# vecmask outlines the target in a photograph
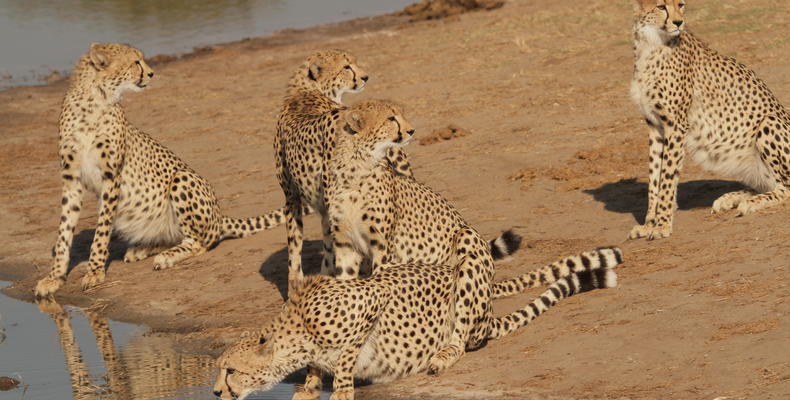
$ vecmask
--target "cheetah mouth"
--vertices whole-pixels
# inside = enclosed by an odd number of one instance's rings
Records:
[[[147,86],[148,85],[141,82],[138,82],[137,84],[136,82],[136,86],[140,88],[146,88]]]

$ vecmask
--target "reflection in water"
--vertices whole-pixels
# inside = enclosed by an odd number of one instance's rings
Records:
[[[73,398],[78,400],[89,399],[148,399],[177,396],[179,398],[192,397],[197,394],[210,399],[207,386],[210,382],[214,362],[212,357],[180,353],[174,350],[170,339],[154,336],[137,336],[119,351],[115,345],[108,320],[94,312],[84,310],[83,312],[88,320],[107,373],[97,379],[92,379],[88,366],[83,359],[82,352],[76,339],[69,312],[53,300],[43,299],[37,302],[40,311],[49,315],[55,323],[69,374]]]

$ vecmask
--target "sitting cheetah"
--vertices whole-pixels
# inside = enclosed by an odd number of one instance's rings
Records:
[[[753,71],[729,57],[722,56],[685,30],[684,15],[685,3],[681,0],[638,0],[634,30],[636,62],[630,94],[643,113],[650,131],[650,168],[648,206],[645,224],[635,226],[628,237],[654,239],[668,237],[672,231],[673,216],[676,206],[677,186],[685,150],[706,169],[736,177],[756,191],[739,191],[725,194],[715,201],[712,208],[713,213],[737,207],[739,216],[779,203],[790,197],[790,115]]]
[[[336,267],[335,275],[341,279],[356,278],[363,261],[370,261],[374,267],[384,264],[413,263],[436,265],[447,262],[452,256],[462,232],[470,228],[459,213],[444,198],[410,176],[396,173],[390,165],[382,160],[389,151],[403,147],[411,141],[414,130],[397,105],[384,101],[368,101],[342,111],[340,118],[342,129],[338,135],[335,155],[330,166],[333,188],[329,195],[331,229],[335,239]],[[521,238],[509,231],[488,243],[494,259],[502,258],[512,253],[519,245]],[[486,263],[486,268],[494,268]]]
[[[282,208],[259,217],[240,219],[222,216],[211,186],[174,154],[151,137],[135,128],[127,121],[119,101],[126,90],[139,91],[147,86],[154,73],[144,60],[141,51],[126,45],[93,43],[89,52],[81,57],[72,74],[70,86],[65,97],[59,125],[59,154],[61,162],[62,191],[61,214],[57,241],[53,250],[54,261],[51,273],[38,282],[35,292],[38,297],[52,294],[65,283],[70,249],[82,204],[83,191],[88,188],[99,196],[99,217],[90,253],[89,269],[82,281],[83,290],[104,281],[111,230],[133,245],[126,252],[125,261],[133,262],[158,253],[154,260],[154,269],[164,269],[188,257],[201,254],[224,238],[241,237],[275,226],[285,220]]]
[[[355,57],[347,52],[338,50],[330,50],[316,53],[307,58],[297,69],[290,79],[288,90],[278,121],[274,144],[277,177],[286,197],[285,217],[288,240],[289,280],[302,278],[301,253],[303,238],[302,209],[305,203],[321,214],[324,237],[322,272],[327,273],[332,269],[334,260],[327,208],[327,192],[331,186],[326,164],[333,157],[339,112],[342,108],[341,99],[345,92],[357,93],[363,90],[369,77],[358,65]],[[388,153],[388,159],[396,170],[402,174],[411,175],[410,167],[404,153],[397,148]]]
[[[452,341],[455,320],[456,283],[460,272],[474,268],[476,262],[474,253],[466,253],[458,266],[390,265],[370,277],[362,279],[340,280],[321,275],[311,276],[302,281],[291,281],[287,305],[264,333],[245,338],[228,348],[218,360],[219,374],[213,389],[214,394],[224,399],[243,399],[254,391],[267,390],[294,371],[309,366],[334,373],[332,400],[349,400],[354,398],[353,377],[367,379],[376,383],[390,381],[407,375],[425,371],[434,372],[431,359]],[[566,297],[595,288],[608,288],[616,285],[616,275],[612,268],[621,262],[620,249],[605,248],[564,259],[531,274],[554,282],[544,293],[525,307],[500,318],[493,318],[487,282],[481,281],[467,287],[485,304],[473,318],[474,324],[469,327],[476,339],[465,343],[465,348],[474,349],[486,340],[500,338],[524,326]],[[294,399],[318,399],[321,381],[308,377],[303,389],[295,394]],[[536,285],[541,280],[532,280],[529,284]]]

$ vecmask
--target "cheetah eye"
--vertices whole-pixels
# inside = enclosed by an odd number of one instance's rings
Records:
[[[666,11],[667,9],[666,5],[657,5],[657,7],[659,10]]]
[[[349,69],[349,70],[353,68],[349,65],[347,65],[343,68],[348,69]]]
[[[391,116],[387,119],[390,121],[396,121],[396,117],[395,116]]]
[[[227,368],[226,371],[227,375],[231,375],[235,373],[236,371],[235,369],[231,368]]]
[[[140,60],[136,60],[135,63],[139,65],[140,65]]]
[[[677,5],[681,8],[685,7],[685,3],[680,3]]]

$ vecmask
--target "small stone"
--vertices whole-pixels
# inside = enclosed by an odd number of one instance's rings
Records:
[[[0,391],[7,391],[16,388],[20,383],[19,381],[13,378],[7,377],[0,377]]]

